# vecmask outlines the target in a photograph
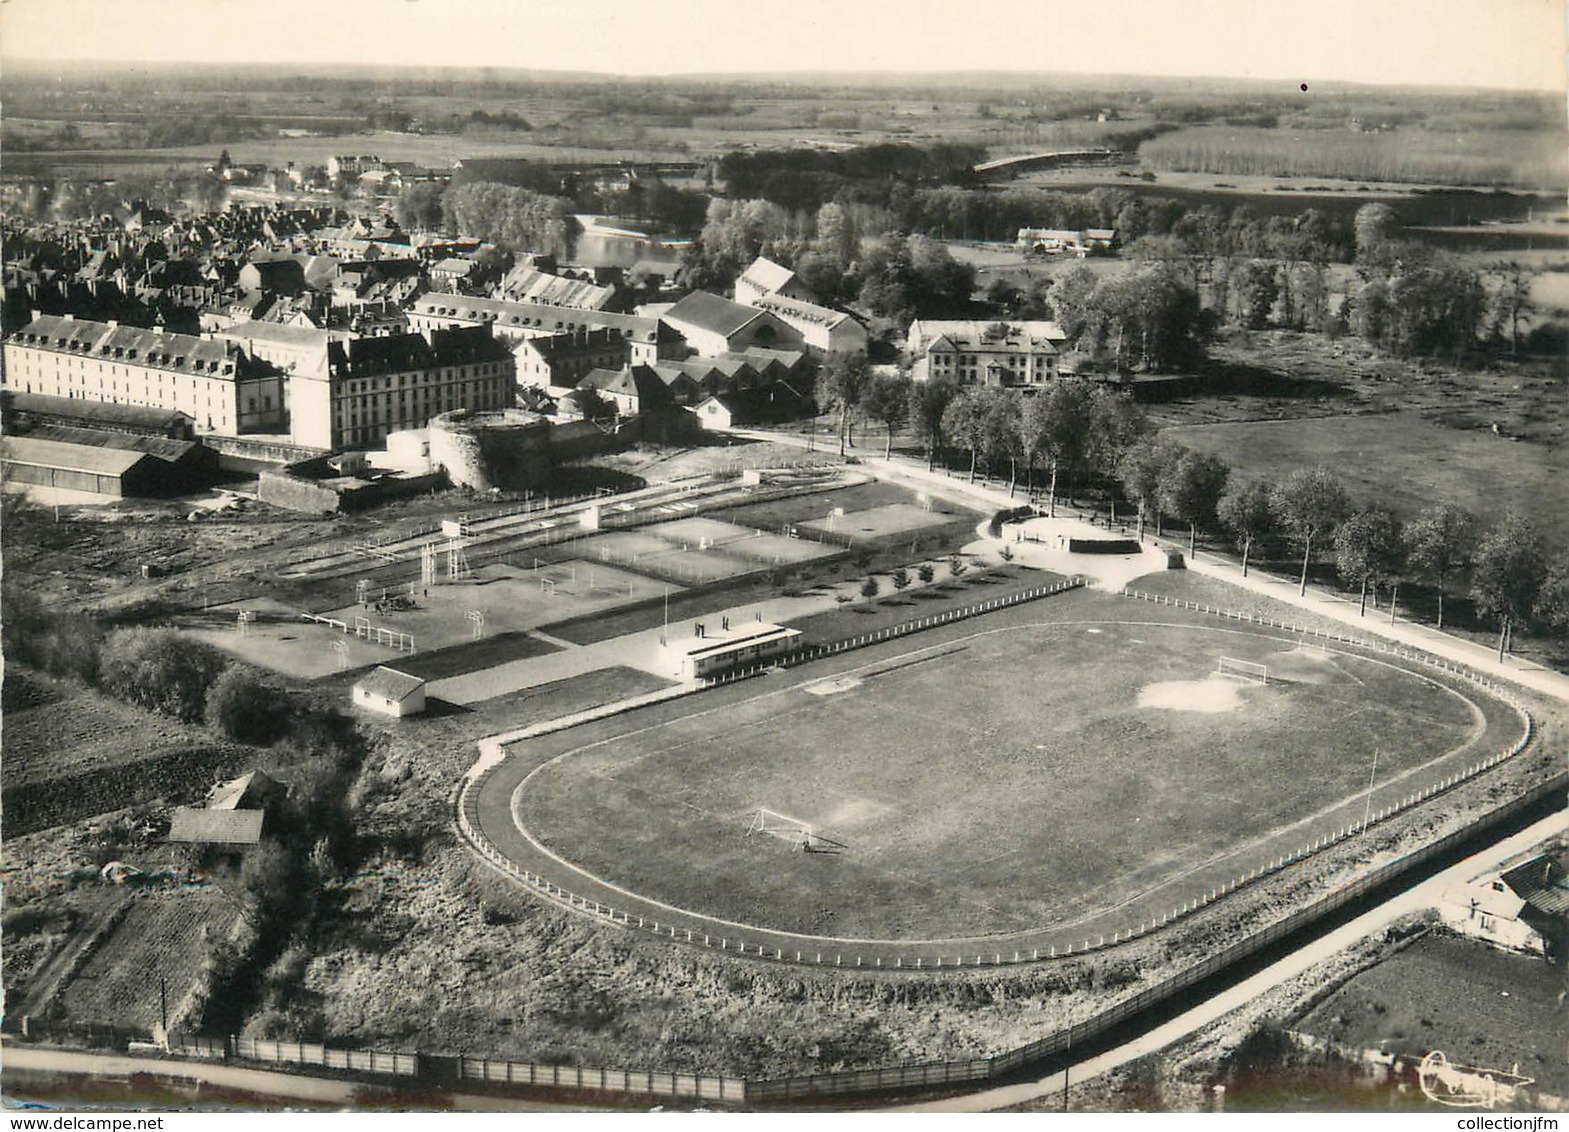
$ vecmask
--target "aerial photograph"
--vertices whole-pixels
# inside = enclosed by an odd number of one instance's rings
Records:
[[[288,1114],[349,1121],[702,1113],[750,1124],[801,1112],[841,1122],[1006,1111],[1077,1123],[1250,1114],[1425,1116],[1445,1127],[1552,1130],[1569,1104],[1569,15],[1563,0],[808,0],[772,9],[726,0],[0,0],[0,1117],[8,1128],[88,1128],[55,1114],[131,1114],[114,1132]]]

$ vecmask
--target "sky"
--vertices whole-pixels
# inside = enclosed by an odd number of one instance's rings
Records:
[[[638,75],[812,71],[1021,71],[1242,77],[1287,82],[1337,81],[1565,90],[1566,0],[789,0],[785,3],[730,0],[0,0],[0,57],[25,59],[204,62],[362,62],[399,65],[501,66]]]

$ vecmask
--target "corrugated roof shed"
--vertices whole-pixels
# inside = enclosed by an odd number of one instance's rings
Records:
[[[1547,914],[1559,916],[1569,915],[1569,877],[1562,865],[1547,854],[1542,854],[1500,875],[1500,879],[1521,898],[1534,908]]]
[[[180,411],[75,399],[11,391],[6,391],[6,398],[9,408],[14,412],[79,420],[124,427],[154,430],[162,434],[182,430],[190,424],[192,418]]]
[[[198,446],[195,442],[171,439],[166,437],[114,432],[63,425],[38,425],[17,439],[43,440],[76,445],[89,446],[145,453],[172,462],[182,459]]]
[[[0,458],[6,462],[66,471],[88,472],[100,475],[122,476],[140,462],[158,458],[142,452],[20,437],[2,437],[0,441]]]
[[[767,292],[778,292],[796,278],[796,272],[763,256],[759,256],[748,266],[741,278]]]

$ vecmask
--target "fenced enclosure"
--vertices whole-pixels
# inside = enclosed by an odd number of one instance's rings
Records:
[[[1534,728],[1528,712],[1501,696],[1485,702],[1489,731],[1473,735],[1465,698],[1455,699],[1419,672],[1375,658],[1337,655],[1332,667],[1346,669],[1327,679],[1299,679],[1268,689],[1268,703],[1284,699],[1290,706],[1275,705],[1258,717],[1250,710],[1251,691],[1236,712],[1241,726],[1252,729],[1262,721],[1296,736],[1288,743],[1270,744],[1271,758],[1293,766],[1301,752],[1319,750],[1321,739],[1330,744],[1319,751],[1320,765],[1339,767],[1332,782],[1318,782],[1318,776],[1298,776],[1294,781],[1319,783],[1298,789],[1303,810],[1315,819],[1302,825],[1273,823],[1256,830],[1249,827],[1246,854],[1218,857],[1212,868],[1176,872],[1159,886],[1141,888],[1139,899],[1074,934],[1036,925],[1051,922],[1036,911],[1004,901],[1006,922],[929,925],[924,944],[902,930],[896,935],[907,943],[894,947],[887,927],[872,923],[889,894],[837,910],[842,917],[852,910],[860,920],[852,927],[847,919],[835,936],[857,937],[860,943],[808,933],[791,919],[793,904],[761,926],[742,927],[734,921],[748,919],[727,904],[720,908],[674,872],[659,869],[656,891],[635,883],[627,893],[628,878],[619,874],[624,840],[643,836],[665,819],[650,811],[637,816],[627,812],[628,800],[646,791],[669,792],[681,800],[680,813],[706,812],[756,815],[760,805],[777,814],[790,815],[797,829],[808,824],[856,847],[850,853],[890,853],[906,834],[876,825],[881,811],[837,787],[821,797],[804,796],[792,784],[815,780],[794,755],[759,763],[760,750],[791,751],[778,746],[777,726],[784,726],[785,742],[827,728],[842,738],[856,728],[877,727],[884,718],[898,720],[911,712],[925,720],[918,706],[932,703],[932,689],[920,683],[918,674],[934,672],[939,666],[923,666],[919,657],[935,659],[949,646],[941,645],[912,654],[887,655],[853,671],[878,678],[871,688],[883,688],[880,668],[886,666],[896,672],[901,689],[889,703],[866,698],[867,688],[855,697],[837,698],[837,692],[859,686],[852,674],[801,686],[802,691],[826,698],[807,715],[793,714],[789,701],[779,700],[780,724],[770,715],[757,716],[743,730],[711,720],[719,736],[682,731],[680,769],[658,758],[639,760],[636,770],[617,790],[597,795],[593,811],[565,813],[557,802],[575,796],[577,772],[569,760],[558,760],[547,773],[536,773],[521,812],[530,837],[573,846],[574,869],[551,869],[525,851],[512,861],[486,843],[470,804],[486,784],[470,785],[459,820],[475,847],[503,869],[546,897],[596,917],[672,939],[733,953],[804,965],[929,971],[956,967],[997,966],[1082,955],[1135,940],[1197,914],[1234,893],[1286,869],[1473,778],[1523,750],[1530,742]],[[1021,657],[1039,657],[1041,631],[1054,633],[1052,648],[1067,647],[1058,660],[1072,665],[1080,655],[1101,656],[1105,648],[1134,648],[1101,677],[1114,680],[1100,689],[1100,713],[1146,710],[1141,701],[1135,708],[1130,688],[1150,680],[1151,655],[1184,657],[1194,675],[1205,676],[1216,653],[1199,654],[1181,639],[1151,638],[1150,633],[1220,633],[1229,631],[1176,624],[1157,628],[1145,622],[1096,621],[1089,629],[1065,630],[1044,625],[1029,627],[1029,636],[1006,648],[1006,665],[998,670],[992,651],[1006,639],[992,632],[964,642],[966,663],[983,689],[998,685],[994,673],[1012,671]],[[1323,711],[1326,694],[1348,699],[1341,707],[1362,705],[1390,695],[1397,723],[1415,703],[1449,705],[1441,727],[1435,719],[1433,735],[1406,736],[1403,749],[1392,750],[1386,742],[1377,769],[1384,772],[1375,789],[1368,790],[1367,759],[1380,732],[1368,731],[1360,761],[1340,749],[1346,732],[1332,724],[1340,716]],[[996,610],[1023,599],[1073,588],[1076,579],[922,618],[829,644],[806,648],[791,656],[714,679],[706,686],[717,687],[846,650],[878,645],[902,635]],[[709,821],[697,841],[682,841],[680,851],[689,862],[696,859],[734,881],[734,900],[744,905],[751,889],[730,873],[752,869],[788,870],[793,877],[798,865],[775,858],[767,865],[751,861],[766,839],[757,839],[756,848],[718,846],[719,830],[733,825]],[[1281,780],[1274,769],[1249,776],[1235,766],[1222,774],[1223,789],[1201,784],[1183,793],[1198,809],[1227,802],[1255,810],[1246,799],[1275,790]],[[1188,761],[1176,757],[1197,742],[1199,751],[1232,750],[1237,744],[1212,742],[1216,717],[1196,715],[1190,707],[1171,716],[1182,726],[1173,737],[1188,745],[1163,746],[1180,781]],[[940,792],[947,761],[929,764],[923,743],[948,724],[937,719],[910,732],[911,752],[921,749],[920,764],[932,768],[922,785],[906,784],[906,803],[926,805],[934,782]],[[1238,659],[1263,656],[1280,645],[1277,634],[1231,633],[1224,647]],[[901,869],[913,869],[930,884],[947,870],[966,866],[962,854],[949,861],[947,854],[920,856],[918,865],[895,854]],[[1059,878],[1029,897],[1036,903],[1074,898],[1079,889]],[[1137,843],[1144,848],[1164,844],[1157,826],[1146,821]],[[949,833],[923,828],[921,845],[950,845]],[[1007,800],[1006,805],[1024,804],[1018,792],[999,795],[986,785],[982,797]],[[1221,850],[1206,840],[1191,850],[1207,861]],[[1299,720],[1317,720],[1315,731],[1291,732]],[[639,858],[641,872],[648,872],[660,851]],[[1427,767],[1420,778],[1410,780],[1406,768]],[[733,822],[734,836],[742,843],[743,818]],[[1084,884],[1112,883],[1106,878],[1088,874]],[[1231,797],[1243,781],[1250,783],[1240,800]],[[1137,760],[1148,754],[1141,745],[1127,754]],[[999,932],[1010,936],[1006,943],[984,939]],[[993,780],[965,779],[971,790]],[[1094,601],[1114,605],[1118,598],[1094,597]],[[935,911],[920,905],[922,922]],[[815,748],[817,740],[800,740],[804,748]],[[1114,704],[1103,702],[1115,684]],[[1076,773],[1068,763],[1059,772]],[[982,881],[966,874],[971,886]],[[694,876],[710,874],[689,868]],[[934,942],[949,939],[946,948]],[[1243,759],[1251,767],[1254,756]]]

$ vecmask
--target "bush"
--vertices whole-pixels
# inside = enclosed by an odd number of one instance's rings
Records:
[[[85,614],[75,613],[56,618],[37,643],[39,663],[53,675],[73,677],[89,684],[97,683],[100,676],[100,661],[104,638],[103,630],[95,620]]]
[[[955,577],[961,576],[968,570],[968,564],[960,557],[956,555],[949,559],[949,566],[950,574]]]
[[[205,716],[207,723],[228,737],[243,742],[263,744],[270,743],[284,735],[289,727],[289,703],[285,692],[262,679],[259,673],[242,665],[229,665],[208,690],[205,702]]]
[[[880,589],[879,584],[875,578],[868,577],[862,584],[860,588],[860,592],[863,597],[870,598],[876,597]]]
[[[924,583],[931,583],[935,575],[935,569],[933,565],[929,563],[923,563],[918,567],[917,574],[920,580]]]
[[[116,631],[105,642],[100,658],[101,679],[105,689],[124,699],[188,722],[202,719],[209,690],[226,664],[215,651],[186,640],[173,630],[136,628]]]
[[[897,590],[901,590],[907,587],[910,583],[911,577],[907,569],[902,567],[894,571],[891,577],[894,585]]]
[[[244,913],[253,924],[270,923],[285,909],[299,893],[297,864],[286,848],[278,842],[268,838],[247,852],[240,868],[239,883],[242,894]]]

